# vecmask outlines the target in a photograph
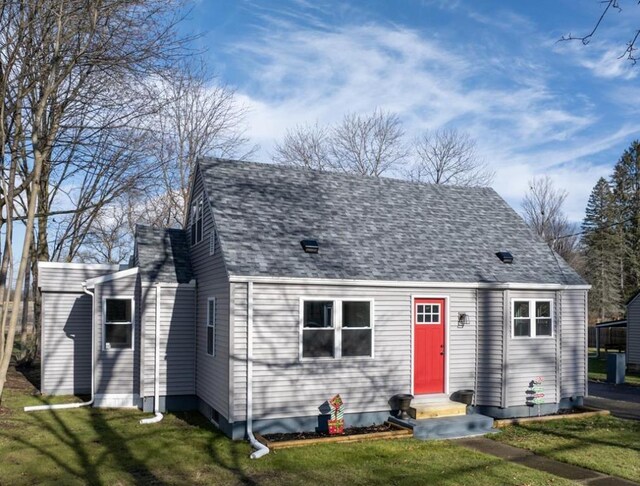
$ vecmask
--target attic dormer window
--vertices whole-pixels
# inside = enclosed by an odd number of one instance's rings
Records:
[[[190,217],[191,229],[191,244],[193,245],[199,243],[203,238],[203,201],[202,196],[198,196],[193,203],[191,209]]]

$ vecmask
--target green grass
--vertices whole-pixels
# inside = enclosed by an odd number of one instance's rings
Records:
[[[600,358],[597,358],[590,353],[588,364],[588,376],[590,380],[601,381],[606,381],[606,354],[602,353]],[[625,383],[635,386],[640,386],[640,374],[632,373],[627,373],[625,376]],[[595,350],[593,350],[593,354],[595,354]]]
[[[422,442],[411,439],[388,440],[353,444],[329,444],[277,451],[259,460],[249,460],[250,446],[245,442],[232,442],[217,431],[197,413],[167,414],[161,423],[145,426],[137,424],[143,414],[135,410],[112,410],[84,408],[67,411],[24,413],[20,407],[42,403],[42,398],[31,396],[28,387],[15,388],[15,379],[14,388],[6,389],[0,419],[0,483],[13,485],[50,484],[89,484],[102,485],[154,484],[280,485],[345,484],[353,485],[376,484],[392,485],[455,484],[491,485],[498,484],[558,485],[571,484],[559,478],[460,447],[451,442]]]
[[[609,416],[599,416],[584,419],[560,420],[524,424],[506,428],[499,434],[491,437],[495,440],[530,450],[538,454],[568,463],[573,464],[634,481],[640,482],[640,422],[620,419]]]

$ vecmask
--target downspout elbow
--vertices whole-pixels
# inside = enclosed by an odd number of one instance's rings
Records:
[[[64,404],[29,406],[23,408],[24,412],[29,412],[51,410],[59,410],[81,408],[81,407],[90,406],[94,403],[95,397],[94,389],[95,387],[95,365],[94,361],[95,345],[95,297],[94,293],[87,289],[85,282],[82,285],[84,293],[90,295],[92,299],[91,330],[91,393],[90,400],[85,402]]]
[[[155,343],[154,366],[154,416],[149,418],[139,420],[139,424],[151,424],[160,422],[163,418],[163,414],[159,410],[159,385],[160,379],[159,372],[160,358],[159,360],[160,348],[160,322],[161,300],[161,283],[156,283],[156,298],[155,321]]]
[[[250,454],[250,459],[257,459],[269,454],[270,451],[268,447],[256,440],[252,428],[252,414],[253,400],[252,387],[253,373],[252,374],[253,361],[253,282],[248,281],[247,298],[247,377],[246,384],[247,382],[246,425],[246,431],[250,444],[256,450]]]

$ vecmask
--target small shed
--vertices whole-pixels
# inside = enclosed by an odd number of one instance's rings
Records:
[[[600,358],[600,349],[602,345],[605,349],[605,353],[612,349],[622,352],[626,352],[626,345],[627,341],[626,336],[627,320],[625,319],[609,321],[600,323],[595,326],[595,338],[596,356]],[[619,332],[622,328],[625,332]]]

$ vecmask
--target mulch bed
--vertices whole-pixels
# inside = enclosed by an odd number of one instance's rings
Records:
[[[380,432],[388,432],[397,430],[398,429],[386,424],[374,425],[362,427],[348,427],[344,429],[344,434],[334,435],[330,435],[324,432],[301,432],[268,434],[264,435],[264,438],[271,442],[277,442],[295,440],[301,440],[314,439],[328,437],[335,437],[368,434]]]

